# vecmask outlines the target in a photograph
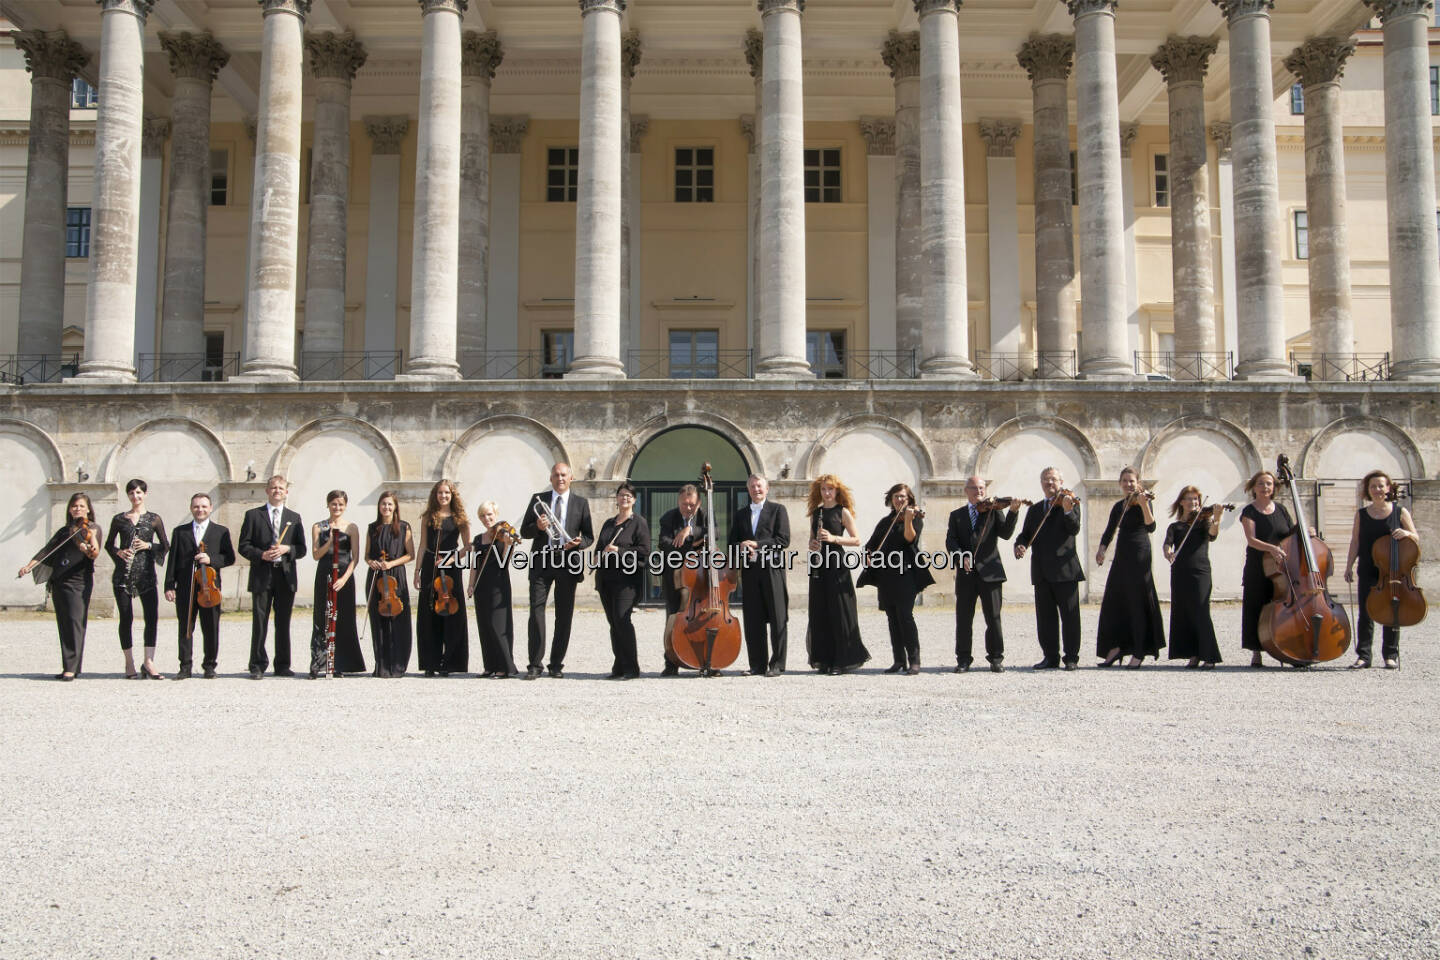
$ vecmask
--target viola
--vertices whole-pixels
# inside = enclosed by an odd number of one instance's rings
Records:
[[[1029,506],[1033,504],[1031,500],[1009,496],[1002,497],[987,498],[976,503],[977,511],[983,513],[999,510],[1008,509],[1016,502],[1021,506]]]
[[[447,616],[456,614],[459,610],[459,603],[455,595],[455,579],[442,571],[437,574],[432,583],[434,592],[433,609],[437,615]]]
[[[218,606],[221,602],[222,598],[218,582],[218,573],[213,566],[207,564],[196,567],[193,577],[193,598],[196,605],[203,608],[212,608]]]
[[[1296,529],[1280,546],[1285,555],[1284,561],[1277,561],[1268,552],[1264,558],[1265,572],[1274,585],[1274,600],[1263,608],[1259,624],[1260,642],[1266,651],[1283,662],[1303,666],[1336,659],[1349,650],[1351,634],[1349,619],[1344,609],[1328,592],[1326,582],[1333,570],[1332,554],[1323,541],[1309,536],[1303,503],[1287,457],[1283,454],[1278,457],[1276,476],[1289,487],[1296,514]]]
[[[382,571],[375,581],[380,595],[376,609],[381,616],[392,618],[400,614],[403,609],[403,604],[398,595],[398,586],[397,579],[386,570]],[[388,562],[388,553],[382,549],[380,557],[382,563]]]
[[[1379,575],[1377,583],[1365,599],[1366,610],[1372,621],[1384,627],[1408,627],[1421,623],[1428,611],[1427,602],[1415,579],[1416,568],[1421,555],[1418,543],[1413,538],[1395,539],[1392,535],[1375,542],[1372,547],[1372,558]],[[1388,524],[1391,533],[1400,528],[1400,511],[1398,490],[1393,486],[1385,499],[1393,504]]]
[[[666,626],[666,650],[678,664],[700,671],[702,676],[713,676],[734,662],[741,649],[741,626],[729,609],[729,599],[738,582],[738,573],[721,563],[717,566],[707,554],[696,570],[687,565],[674,573],[682,592],[683,607]],[[700,484],[706,495],[707,543],[716,543],[715,514],[713,507],[713,481],[711,477],[711,463],[703,464]]]

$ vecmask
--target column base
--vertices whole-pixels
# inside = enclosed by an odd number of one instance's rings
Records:
[[[62,383],[70,384],[89,385],[105,383],[137,383],[135,367],[128,364],[116,363],[108,361],[84,361],[80,364],[77,376],[63,379]]]
[[[1134,380],[1138,379],[1133,362],[1119,357],[1095,357],[1081,360],[1078,378],[1086,380]]]
[[[950,379],[974,380],[978,377],[968,357],[952,356],[934,357],[922,361],[920,365],[919,378],[923,380]]]
[[[1237,364],[1234,378],[1238,381],[1256,381],[1297,382],[1303,379],[1294,374],[1287,362],[1277,359],[1264,359],[1251,361],[1241,361]]]
[[[563,376],[567,380],[603,380],[626,379],[627,374],[619,359],[611,356],[595,355],[584,357],[577,357]]]
[[[435,357],[431,358],[421,357],[414,359],[406,365],[404,372],[396,375],[394,379],[398,381],[449,380],[453,381],[461,379],[459,364],[452,358]]]
[[[1392,364],[1391,380],[1416,380],[1440,380],[1440,358],[1431,358],[1400,361]]]
[[[296,366],[260,361],[244,364],[240,374],[228,378],[228,382],[254,383],[299,382],[300,378]]]
[[[806,361],[799,357],[773,356],[755,361],[754,379],[785,380],[815,380],[814,372]]]

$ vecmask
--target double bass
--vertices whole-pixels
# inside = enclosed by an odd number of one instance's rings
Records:
[[[1414,626],[1422,621],[1428,612],[1427,603],[1415,580],[1415,572],[1421,555],[1418,542],[1409,538],[1397,540],[1391,535],[1375,542],[1372,548],[1372,559],[1378,571],[1378,581],[1365,599],[1366,611],[1373,622],[1380,626],[1393,628]],[[1398,487],[1392,485],[1385,499],[1393,504],[1389,519],[1389,529],[1391,533],[1400,527],[1401,508],[1398,503],[1399,496]]]
[[[1297,667],[1337,659],[1349,649],[1351,637],[1350,621],[1342,605],[1328,593],[1326,582],[1333,570],[1333,556],[1323,541],[1311,537],[1298,487],[1287,456],[1278,457],[1276,476],[1288,485],[1296,513],[1296,530],[1279,545],[1285,554],[1284,561],[1276,561],[1269,553],[1264,556],[1264,568],[1274,587],[1274,599],[1263,608],[1259,623],[1259,636],[1262,647],[1275,658]]]
[[[700,484],[706,495],[707,547],[697,567],[688,563],[674,574],[682,593],[682,608],[675,616],[666,635],[666,652],[682,666],[699,670],[702,676],[714,676],[737,659],[742,643],[741,626],[729,609],[729,599],[738,582],[738,572],[715,560],[716,533],[711,466],[708,462],[703,465]]]

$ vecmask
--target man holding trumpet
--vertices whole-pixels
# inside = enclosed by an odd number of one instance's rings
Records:
[[[534,494],[528,503],[521,526],[521,536],[532,539],[529,570],[530,608],[528,627],[528,661],[525,679],[532,680],[540,677],[545,654],[545,622],[546,606],[552,585],[555,591],[555,624],[548,673],[557,679],[563,675],[564,658],[569,643],[576,587],[584,577],[583,563],[574,562],[595,541],[588,501],[570,491],[571,471],[569,464],[557,462],[550,473],[550,489]]]

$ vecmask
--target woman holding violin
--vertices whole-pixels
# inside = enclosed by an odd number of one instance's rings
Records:
[[[513,631],[512,592],[509,571],[509,559],[520,537],[514,526],[499,519],[499,506],[493,501],[486,501],[477,508],[477,516],[483,529],[473,540],[471,573],[466,594],[474,599],[484,673],[487,678],[509,678],[518,675],[513,658]]]
[[[1222,660],[1210,610],[1212,583],[1208,546],[1218,537],[1221,514],[1234,505],[1217,503],[1202,507],[1203,498],[1199,489],[1192,485],[1182,489],[1171,507],[1171,515],[1177,519],[1168,526],[1163,543],[1164,555],[1171,566],[1171,596],[1169,660],[1188,658],[1187,669],[1212,669]]]
[[[1096,557],[1097,566],[1104,566],[1107,551],[1112,541],[1116,542],[1114,561],[1106,583],[1099,619],[1097,654],[1102,660],[1100,667],[1113,667],[1124,654],[1130,654],[1127,669],[1138,669],[1148,655],[1156,657],[1165,644],[1161,611],[1153,580],[1150,536],[1157,527],[1151,508],[1153,493],[1144,489],[1136,470],[1128,466],[1121,471],[1119,482],[1123,496],[1112,508]]]
[[[1262,469],[1247,482],[1244,489],[1253,499],[1241,512],[1240,521],[1247,543],[1246,558],[1242,576],[1242,648],[1252,651],[1251,668],[1264,667],[1259,627],[1262,611],[1274,598],[1274,585],[1264,569],[1264,558],[1267,553],[1278,563],[1283,563],[1286,553],[1280,546],[1294,531],[1295,524],[1286,508],[1274,500],[1277,484],[1275,473]]]
[[[164,561],[169,545],[163,521],[157,514],[144,510],[148,487],[143,479],[135,478],[126,483],[126,493],[131,505],[131,510],[114,515],[110,523],[104,546],[114,565],[112,584],[119,620],[119,639],[124,658],[127,679],[163,679],[156,669],[154,659],[157,642],[159,592],[156,566]],[[143,636],[144,658],[140,672],[136,671],[132,651],[133,599],[140,600],[144,621]]]
[[[651,536],[646,519],[634,512],[635,489],[627,480],[617,487],[615,495],[616,515],[605,521],[596,539],[598,566],[596,574],[597,586],[610,629],[610,637],[614,659],[608,680],[629,680],[640,676],[636,635],[631,619],[633,608],[641,594],[647,557],[651,548]]]
[[[860,638],[855,591],[850,571],[844,564],[844,548],[859,546],[852,492],[834,475],[826,473],[812,482],[807,503],[807,510],[811,519],[809,597],[809,628],[807,638],[810,665],[823,674],[851,673],[871,657]]]
[[[468,626],[459,567],[455,565],[456,555],[471,541],[469,524],[464,505],[453,482],[444,478],[432,486],[420,523],[419,562],[413,583],[419,594],[416,629],[419,665],[427,677],[445,676],[468,671]]]
[[[1371,470],[1362,481],[1362,493],[1368,504],[1357,511],[1352,529],[1351,540],[1345,571],[1345,582],[1354,583],[1357,560],[1359,574],[1358,591],[1359,619],[1356,634],[1356,659],[1350,669],[1371,667],[1373,635],[1375,622],[1370,613],[1368,599],[1381,578],[1374,554],[1376,544],[1411,540],[1418,546],[1419,538],[1411,514],[1397,503],[1392,479],[1383,470]],[[1399,626],[1387,624],[1382,627],[1382,658],[1386,669],[1399,669]]]
[[[342,490],[331,490],[326,497],[329,519],[312,525],[312,556],[318,562],[314,583],[314,611],[311,642],[311,662],[309,676],[312,680],[328,671],[328,639],[333,627],[334,647],[333,675],[338,678],[345,673],[362,673],[366,670],[357,634],[354,572],[357,566],[358,526],[343,519],[349,496]]]
[[[72,682],[81,672],[89,603],[93,586],[94,561],[101,551],[91,500],[87,494],[78,491],[69,498],[66,510],[67,521],[17,574],[24,577],[43,564],[49,575],[44,581],[51,595],[59,636],[62,659],[62,672],[55,679]]]
[[[917,596],[935,581],[928,568],[919,566],[916,561],[925,514],[918,509],[913,491],[906,483],[896,483],[885,493],[884,504],[890,511],[877,524],[864,549],[870,561],[858,579],[857,586],[877,586],[879,608],[886,613],[894,663],[884,672],[917,675],[920,671],[920,655],[918,629],[914,619],[914,606]]]
[[[410,594],[405,565],[414,559],[415,547],[410,524],[401,520],[397,495],[387,489],[381,493],[377,506],[377,518],[366,529],[366,559],[368,570],[366,583],[367,609],[375,662],[374,676],[385,678],[403,677],[408,668],[412,643]]]

